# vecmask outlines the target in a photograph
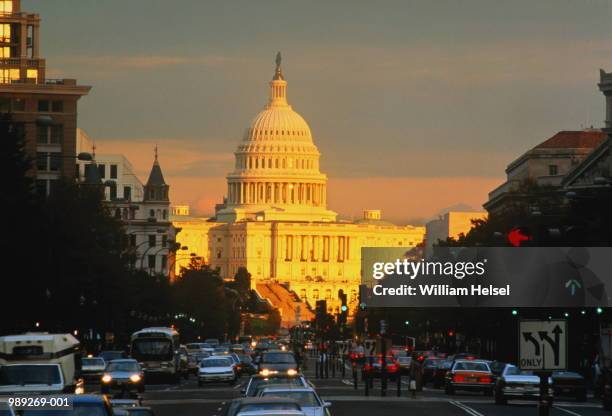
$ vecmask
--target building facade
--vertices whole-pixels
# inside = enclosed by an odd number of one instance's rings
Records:
[[[246,267],[252,276],[252,287],[276,306],[284,305],[281,309],[283,325],[289,325],[300,316],[305,317],[305,309],[314,307],[316,300],[326,300],[329,312],[336,313],[341,304],[337,293],[341,288],[347,295],[351,311],[357,305],[360,280],[360,256],[362,247],[383,246],[413,247],[423,241],[425,227],[397,226],[382,220],[380,211],[374,210],[366,211],[363,219],[355,222],[338,221],[336,213],[327,208],[327,176],[319,171],[320,154],[313,141],[311,130],[306,122],[287,102],[287,86],[278,55],[276,68],[270,87],[269,101],[262,111],[253,119],[235,153],[235,168],[227,177],[227,197],[218,205],[214,218],[198,218],[182,215],[173,215],[173,224],[182,231],[176,236],[180,246],[185,247],[184,260],[177,256],[177,270],[195,256],[219,271],[224,278],[231,278],[240,267]],[[296,299],[292,311],[290,299]]]
[[[472,220],[485,219],[488,214],[484,211],[451,211],[442,215],[437,218],[426,223],[425,252],[426,256],[432,255],[433,247],[441,240],[443,241],[450,237],[457,239],[462,234],[466,235],[472,227]]]
[[[22,11],[20,0],[0,0],[0,114],[10,113],[13,120],[23,126],[26,142],[26,150],[36,161],[33,172],[36,176],[37,189],[43,194],[51,192],[54,183],[61,177],[74,178],[76,162],[77,110],[78,100],[90,91],[90,87],[78,85],[75,79],[46,79],[46,62],[40,55],[40,16]]]

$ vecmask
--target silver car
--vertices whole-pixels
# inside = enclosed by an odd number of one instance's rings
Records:
[[[237,373],[234,362],[230,357],[220,356],[212,356],[201,360],[198,370],[198,385],[201,386],[206,382],[227,382],[231,384],[235,383],[237,379]]]
[[[513,365],[509,364],[505,366],[497,380],[494,392],[496,404],[507,404],[508,399],[538,399],[540,392],[540,377],[535,375],[530,371],[522,370]],[[551,398],[553,394],[552,385],[552,380],[549,378],[549,395]]]
[[[329,408],[331,407],[331,403],[323,401],[318,395],[314,389],[309,387],[300,388],[292,387],[271,387],[263,388],[259,396],[268,398],[272,397],[287,398],[292,399],[298,402],[303,412],[308,416],[330,416]]]

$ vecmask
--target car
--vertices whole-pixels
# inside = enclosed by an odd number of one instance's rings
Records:
[[[215,347],[220,345],[220,341],[218,339],[214,338],[204,339],[204,343],[208,344],[214,348]]]
[[[257,362],[259,372],[265,375],[265,374],[286,373],[290,375],[294,375],[297,374],[298,368],[297,362],[293,353],[282,351],[267,351],[262,353]]]
[[[240,361],[237,367],[238,372],[240,375],[244,374],[251,375],[257,373],[257,369],[253,363],[252,359],[249,355],[243,354],[238,354],[239,359]]]
[[[9,405],[7,401],[3,399],[0,399],[0,416],[16,416],[14,411]]]
[[[103,374],[106,367],[106,363],[103,358],[99,357],[87,357],[82,359],[81,375],[86,382],[99,382]]]
[[[258,397],[263,398],[273,397],[288,398],[296,400],[304,412],[310,416],[329,416],[329,409],[332,403],[323,401],[318,395],[314,389],[309,387],[297,388],[289,387],[285,386],[281,387],[271,386],[270,387],[266,387],[259,393]]]
[[[424,385],[429,382],[433,382],[439,363],[442,359],[430,357],[424,360],[422,366],[422,381]]]
[[[19,411],[18,416],[114,416],[114,414],[110,403],[107,397],[103,395],[64,395],[61,397],[68,397],[73,406],[65,410],[60,410],[54,409],[50,410],[46,409],[42,410],[40,409]]]
[[[140,400],[132,399],[111,399],[110,401],[113,411],[113,416],[129,416],[129,408],[138,408],[141,404]]]
[[[243,345],[239,344],[234,344],[230,346],[230,351],[238,354],[242,354],[245,352],[245,348]]]
[[[410,356],[399,356],[396,361],[399,367],[400,374],[405,375],[409,374],[409,369],[412,362],[412,357]]]
[[[155,416],[155,414],[153,410],[149,407],[133,407],[131,408],[121,409],[127,412],[127,416]]]
[[[367,378],[381,378],[382,374],[382,364],[383,362],[382,357],[378,356],[377,357],[371,356],[365,358],[365,362],[362,368],[362,380],[365,380]],[[400,372],[400,368],[398,362],[391,356],[387,356],[385,364],[386,364],[386,373],[388,378],[393,381],[395,380]]]
[[[481,360],[455,360],[449,372],[447,372],[445,380],[445,393],[449,395],[454,394],[456,390],[473,391],[480,391],[487,395],[492,395],[494,388],[494,378],[488,363]]]
[[[267,412],[284,412],[282,413],[271,413],[274,414],[285,415],[287,411],[292,411],[303,412],[298,402],[292,399],[286,398],[270,397],[266,398],[256,397],[247,397],[243,398],[235,399],[225,403],[222,407],[221,416],[234,416],[246,414],[271,414]]]
[[[492,361],[489,365],[490,368],[492,372],[496,377],[501,375],[506,366],[509,364],[501,361]]]
[[[437,363],[436,369],[435,369],[432,380],[434,388],[440,388],[444,385],[447,372],[450,371],[454,361],[454,359],[450,359],[440,359]]]
[[[277,385],[288,385],[300,387],[314,387],[311,383],[306,380],[304,376],[300,375],[292,376],[285,374],[277,374],[269,376],[265,376],[260,374],[251,376],[245,388],[240,392],[246,397],[255,397],[257,393],[257,389],[263,386],[274,384]]]
[[[201,388],[205,382],[227,382],[231,385],[235,384],[237,377],[235,365],[231,357],[212,356],[201,360],[198,372],[198,384]]]
[[[190,372],[197,375],[198,370],[200,362],[202,360],[211,356],[209,353],[200,351],[200,352],[193,353],[189,355],[188,360],[188,367]]]
[[[126,392],[135,390],[139,393],[143,393],[145,389],[144,373],[141,367],[137,361],[133,359],[117,359],[109,362],[101,379],[101,393],[108,394],[115,390]]]
[[[551,377],[553,390],[555,396],[568,396],[573,397],[578,401],[583,402],[587,400],[587,388],[585,378],[581,375],[575,372],[569,371],[554,371]]]
[[[214,347],[210,344],[202,342],[199,342],[195,343],[190,343],[186,344],[186,348],[188,352],[190,355],[196,353],[202,352],[206,352],[210,354],[214,351]]]
[[[127,358],[127,354],[123,351],[113,350],[104,350],[106,351],[101,351],[98,357],[102,358],[107,363],[113,360]]]
[[[219,346],[215,347],[213,352],[212,355],[226,355],[230,353],[229,347],[225,346]]]
[[[495,404],[505,405],[509,399],[527,399],[538,400],[540,396],[540,377],[535,375],[532,371],[522,370],[511,364],[507,364],[497,379],[494,392]],[[552,398],[552,387],[549,392],[549,398]]]

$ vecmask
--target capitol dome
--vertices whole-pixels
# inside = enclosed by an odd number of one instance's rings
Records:
[[[228,193],[226,201],[217,214],[217,219],[221,221],[233,221],[255,219],[262,219],[312,221],[334,221],[337,215],[326,208],[327,177],[319,171],[320,154],[314,143],[310,127],[303,117],[294,110],[287,100],[287,83],[282,72],[280,54],[276,58],[276,69],[270,84],[268,104],[252,120],[235,152],[235,170],[228,175]]]

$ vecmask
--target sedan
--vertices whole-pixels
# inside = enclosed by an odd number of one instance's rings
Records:
[[[456,360],[446,376],[446,383],[445,390],[446,394],[452,395],[456,390],[477,391],[483,392],[487,395],[492,395],[494,388],[493,375],[487,362],[476,360]]]
[[[104,372],[106,367],[106,363],[103,358],[99,357],[88,357],[82,359],[82,375],[85,381],[92,381],[99,382]]]
[[[262,398],[256,397],[258,398],[247,398],[235,399],[224,404],[221,413],[222,416],[234,416],[246,414],[269,415],[269,414],[280,415],[291,415],[295,414],[287,412],[303,412],[298,402],[292,399],[272,397]]]
[[[505,405],[509,399],[530,399],[537,400],[540,396],[540,377],[535,375],[531,371],[521,370],[516,366],[507,364],[497,379],[494,393],[495,397],[495,403]],[[549,396],[552,397],[552,389],[550,389]]]
[[[555,396],[568,396],[575,397],[576,400],[583,402],[587,400],[587,388],[585,380],[583,376],[575,372],[567,371],[555,371],[552,375],[552,384]]]
[[[214,356],[203,359],[200,363],[198,371],[198,384],[201,388],[205,382],[228,382],[231,386],[237,381],[237,375],[235,365],[232,359],[228,357],[218,356]]]
[[[305,414],[309,416],[329,416],[329,409],[331,406],[331,402],[324,402],[317,394],[313,388],[298,388],[276,387],[269,387],[262,390],[258,397],[265,398],[271,397],[288,398],[296,400]]]
[[[119,359],[110,361],[101,379],[101,391],[103,394],[107,394],[114,390],[127,391],[136,390],[140,393],[143,393],[145,389],[144,374],[142,369],[137,361],[133,359]]]

